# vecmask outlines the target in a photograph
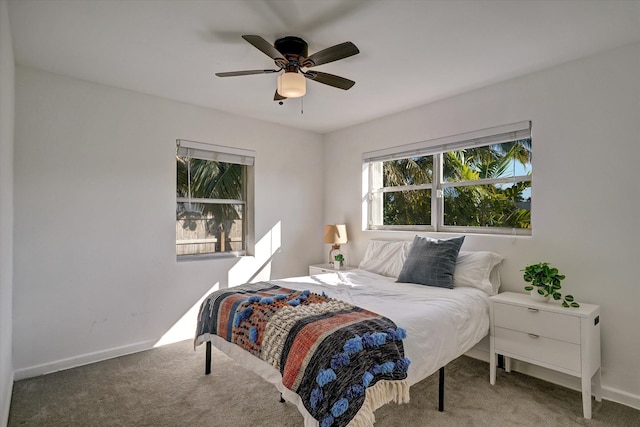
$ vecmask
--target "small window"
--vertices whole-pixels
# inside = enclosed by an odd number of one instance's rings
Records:
[[[251,186],[249,169],[253,164],[255,156],[251,151],[181,140],[178,140],[178,147],[176,156],[177,168],[176,195],[176,252],[178,256],[236,256],[245,255],[247,250],[249,206],[248,199],[248,191]]]
[[[531,234],[531,219],[532,151],[530,122],[520,122],[515,124],[471,133],[366,153],[364,157],[365,169],[368,174],[367,221],[368,229],[385,230],[412,230],[507,234]]]

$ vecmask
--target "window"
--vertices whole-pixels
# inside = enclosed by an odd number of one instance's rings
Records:
[[[176,157],[177,167],[176,194],[176,252],[178,256],[237,256],[246,255],[249,226],[250,208],[249,204],[253,181],[253,166],[256,154],[252,151],[182,140],[178,140]]]
[[[526,121],[470,133],[371,152],[363,154],[367,186],[367,228],[371,230],[406,230],[529,235],[531,231],[532,142],[531,137],[531,123]]]

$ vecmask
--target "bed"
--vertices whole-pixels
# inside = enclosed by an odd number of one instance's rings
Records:
[[[417,283],[432,272],[426,270],[438,263],[436,275],[442,275],[441,253],[434,259],[431,255],[416,250],[421,244],[446,246],[441,242],[449,242],[455,239],[437,240],[417,236],[412,242],[392,242],[371,240],[359,269],[268,281],[215,292],[205,299],[201,308],[195,340],[195,346],[205,343],[214,346],[276,386],[282,397],[296,406],[305,419],[305,427],[353,425],[372,426],[375,420],[373,411],[389,401],[408,403],[410,386],[440,370],[442,394],[443,367],[476,345],[489,331],[489,296],[497,293],[499,285],[499,267],[502,257],[492,252],[460,252],[463,237],[452,246],[453,265],[449,274],[449,286],[436,286]],[[256,357],[256,352],[242,347],[211,327],[214,304],[239,289],[241,295],[232,297],[244,305],[235,304],[234,330],[245,320],[251,297],[255,308],[263,298],[297,298],[305,294],[310,298],[338,301],[370,316],[376,313],[376,325],[381,322],[383,332],[359,333],[363,338],[388,333],[381,341],[392,352],[364,369],[382,378],[369,387],[365,387],[364,402],[351,414],[334,413],[336,405],[328,405],[326,416],[317,412],[318,395],[293,392],[287,383],[288,373],[270,357]],[[342,400],[327,394],[323,396],[318,377],[329,369],[312,369],[303,364],[301,376],[313,376],[308,382],[319,389],[321,398],[334,401]],[[210,346],[207,352],[206,370],[210,371]],[[395,367],[384,363],[385,359],[395,361]],[[381,349],[375,349],[373,358],[380,356]],[[339,345],[334,346],[337,354],[343,352]],[[249,329],[245,329],[245,335],[248,342]],[[372,386],[377,385],[387,384],[386,388]],[[259,318],[255,324],[264,323]],[[390,367],[384,373],[384,366]]]

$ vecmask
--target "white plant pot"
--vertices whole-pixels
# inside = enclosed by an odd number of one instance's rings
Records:
[[[336,270],[340,270],[341,268],[341,263],[337,261],[334,261],[333,264],[334,269]]]
[[[544,302],[548,302],[550,298],[550,295],[544,296],[539,294],[537,289],[534,286],[534,289],[530,291],[531,298],[537,301]]]

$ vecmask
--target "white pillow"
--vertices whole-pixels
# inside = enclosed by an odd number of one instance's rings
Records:
[[[392,241],[370,240],[364,258],[360,263],[358,268],[363,270],[390,277],[398,278],[411,247],[412,241]]]
[[[497,294],[500,286],[499,266],[503,259],[501,255],[493,252],[483,251],[472,252],[460,251],[457,259],[453,277],[453,287],[474,287],[482,290],[489,295],[493,295]]]

